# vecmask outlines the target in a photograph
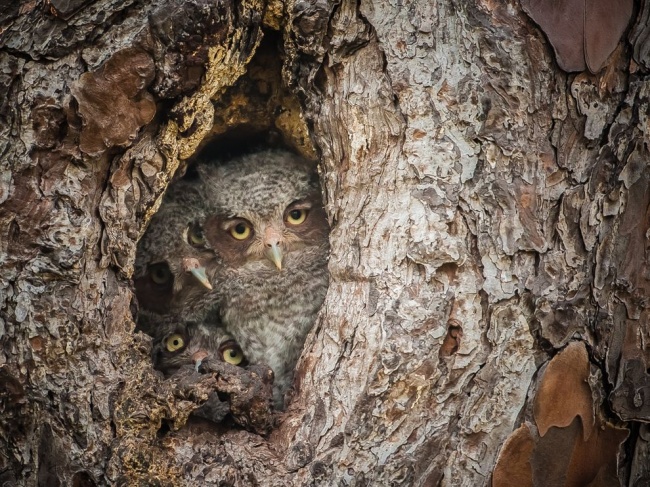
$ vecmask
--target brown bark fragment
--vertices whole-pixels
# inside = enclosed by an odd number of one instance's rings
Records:
[[[533,487],[532,466],[531,468],[532,453],[535,445],[528,426],[524,424],[521,426],[510,435],[504,444],[499,455],[492,477],[492,487],[506,487],[515,485],[519,487]]]
[[[578,436],[568,469],[566,486],[578,487],[586,485],[597,487],[620,485],[618,478],[618,455],[621,444],[628,438],[629,431],[599,420],[597,428],[593,430],[593,435],[582,442]]]
[[[589,371],[589,362],[587,352],[583,342],[573,342],[553,358],[544,372],[535,398],[534,409],[535,422],[542,438],[551,427],[565,427],[571,424],[576,416],[580,417],[585,439],[590,437],[594,423],[594,407],[592,403],[592,394],[588,383]]]
[[[581,438],[583,431],[580,418],[576,417],[565,427],[551,427],[543,438],[536,438],[534,451],[531,460],[533,486],[538,487],[543,487],[547,485],[565,485],[569,473],[568,469],[575,446],[577,440]]]
[[[521,4],[526,12],[544,31],[554,49],[558,63],[564,71],[582,71],[588,68],[593,74],[599,71],[615,48],[631,19],[633,8],[633,0],[620,1],[614,10],[608,0],[595,0],[587,3],[583,0],[541,1],[522,0]]]
[[[628,430],[616,427],[598,418],[590,436],[585,437],[581,420],[576,415],[569,425],[562,427],[551,426],[543,437],[537,436],[526,422],[508,438],[501,452],[493,474],[493,486],[524,485],[543,487],[551,485],[578,487],[585,486],[611,486],[619,484],[617,471],[619,447],[628,436]]]
[[[597,0],[589,3],[585,8],[584,17],[585,33],[584,44],[586,65],[592,73],[598,72],[604,65],[610,55],[614,50],[631,21],[634,5],[633,0],[621,0],[616,4],[616,8],[612,9],[612,5],[607,0]]]
[[[115,54],[95,73],[84,73],[78,81],[71,86],[71,92],[77,101],[79,113],[83,121],[80,143],[80,149],[88,155],[96,156],[107,149],[115,146],[123,147],[131,143],[135,138],[139,129],[153,119],[156,109],[153,97],[145,91],[149,84],[153,81],[154,71],[153,59],[145,52],[130,47]]]

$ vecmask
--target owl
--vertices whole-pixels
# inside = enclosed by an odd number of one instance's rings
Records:
[[[198,222],[205,216],[199,180],[180,180],[171,186],[163,201],[159,210],[152,218],[150,224],[139,243],[136,255],[134,279],[135,292],[141,309],[159,315],[173,315],[187,319],[202,319],[211,299],[206,297],[213,289],[207,269],[215,269],[215,254],[204,249],[204,238]],[[144,328],[148,333],[153,334],[152,330]]]
[[[207,165],[201,169],[206,210],[203,228],[205,247],[215,253],[216,268],[210,272],[219,285],[217,307],[213,308],[226,329],[240,345],[251,363],[266,363],[275,373],[274,400],[276,406],[281,409],[306,337],[324,300],[328,285],[329,226],[323,206],[317,173],[307,161],[287,151],[265,150],[237,158],[220,165]]]
[[[236,366],[246,366],[247,362],[241,349],[238,345],[224,330],[213,323],[191,322],[179,321],[170,317],[161,319],[157,326],[151,328],[155,332],[152,350],[152,360],[155,368],[161,371],[167,376],[173,376],[182,366],[193,366],[196,371],[204,364],[226,363]],[[232,410],[232,404],[220,397],[219,392],[215,391],[201,407],[193,411],[192,415],[218,423],[222,421]],[[240,422],[245,418],[238,418]]]
[[[181,321],[174,319],[167,319],[156,326],[152,350],[152,360],[155,368],[168,376],[172,375],[185,365],[193,365],[197,371],[205,360],[225,362],[237,366],[247,365],[247,361],[240,347],[226,331],[212,323],[192,322]]]

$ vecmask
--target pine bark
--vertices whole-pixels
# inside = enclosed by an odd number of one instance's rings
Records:
[[[648,277],[650,102],[649,3],[636,3],[629,27],[600,72],[567,73],[558,67],[550,41],[515,0],[505,2],[442,0],[436,2],[205,0],[39,0],[0,6],[0,85],[7,87],[0,111],[0,485],[50,486],[153,485],[414,485],[645,485],[650,481]],[[287,146],[321,159],[323,189],[331,225],[330,290],[297,369],[294,398],[266,435],[267,413],[246,408],[243,392],[233,413],[240,425],[212,425],[187,418],[217,389],[235,386],[218,373],[169,382],[151,368],[149,338],[134,331],[135,304],[130,280],[137,242],[172,178],[183,172],[207,143],[270,130]]]

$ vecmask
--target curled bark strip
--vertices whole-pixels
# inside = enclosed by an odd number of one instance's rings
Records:
[[[498,487],[512,485],[517,485],[523,487],[532,487],[532,468],[530,463],[533,451],[535,446],[535,442],[528,426],[525,423],[512,433],[506,441],[500,453],[495,467],[493,472],[492,483],[493,487]]]
[[[631,31],[629,36],[633,49],[633,57],[635,61],[646,69],[650,69],[650,2],[642,2],[642,4],[634,27]]]

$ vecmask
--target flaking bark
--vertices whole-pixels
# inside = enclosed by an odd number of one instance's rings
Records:
[[[0,85],[8,87],[0,108],[0,485],[486,485],[539,484],[547,455],[557,455],[552,478],[611,485],[613,474],[622,485],[645,485],[649,480],[648,327],[647,233],[650,227],[648,3],[637,3],[630,26],[600,72],[567,74],[558,68],[549,42],[516,1],[354,2],[159,0],[152,2],[93,0],[17,3],[0,8]],[[287,411],[274,417],[245,396],[269,385],[264,373],[229,376],[214,370],[169,381],[151,369],[149,338],[133,333],[135,305],[130,281],[136,244],[170,182],[209,141],[270,131],[275,141],[322,159],[322,182],[331,226],[330,291],[298,366],[294,398]],[[231,395],[234,421],[216,425],[190,416],[217,390]],[[564,368],[580,374],[570,378],[583,386],[558,414],[548,414],[562,389],[551,385]],[[597,460],[607,467],[595,473],[587,467]],[[578,436],[592,443],[573,448]]]

